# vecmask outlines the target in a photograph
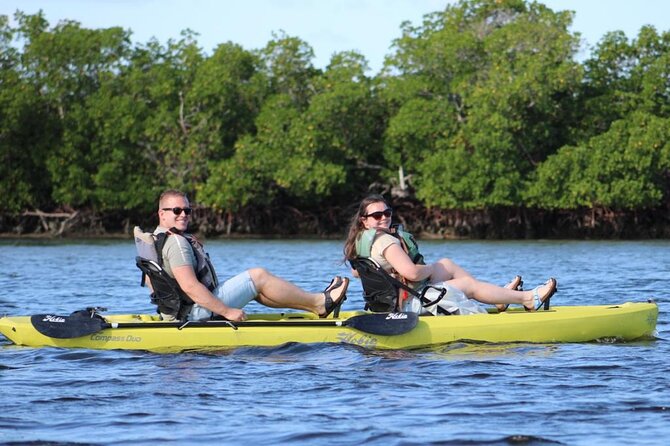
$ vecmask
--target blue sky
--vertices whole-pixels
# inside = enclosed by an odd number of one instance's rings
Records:
[[[400,24],[406,20],[418,26],[425,14],[440,10],[453,1],[443,0],[0,0],[0,14],[12,16],[17,9],[32,14],[42,9],[51,25],[63,19],[75,20],[89,28],[120,26],[133,32],[132,41],[144,43],[154,36],[164,44],[169,38],[178,39],[181,31],[187,28],[199,33],[198,42],[208,54],[220,43],[231,41],[249,50],[263,48],[272,38],[272,32],[282,30],[307,42],[315,51],[314,65],[324,69],[335,51],[358,50],[369,62],[372,75],[378,72],[393,40],[400,36]],[[576,12],[572,30],[581,33],[585,43],[580,58],[588,56],[588,47],[597,43],[607,31],[623,30],[629,38],[634,38],[642,25],[651,24],[659,31],[670,31],[670,0],[546,0],[540,1],[554,10],[572,10]]]

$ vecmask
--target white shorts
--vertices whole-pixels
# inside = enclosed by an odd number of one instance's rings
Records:
[[[220,284],[213,292],[216,297],[229,307],[241,309],[252,300],[256,298],[258,294],[255,286],[250,276],[248,271],[244,271]],[[188,319],[192,321],[197,320],[206,320],[211,318],[212,314],[210,311],[196,304],[195,304],[189,314]]]
[[[465,315],[472,314],[487,313],[487,310],[477,301],[473,299],[469,299],[461,290],[444,282],[432,283],[429,285],[440,289],[430,288],[426,291],[425,296],[429,301],[433,301],[438,298],[442,289],[446,289],[446,293],[441,300],[435,304],[424,308],[418,298],[412,297],[404,304],[403,310],[425,314],[429,313],[434,315],[438,315],[438,306],[443,309],[452,314]]]

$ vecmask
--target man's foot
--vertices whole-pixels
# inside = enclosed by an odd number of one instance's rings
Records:
[[[321,318],[327,318],[330,314],[334,312],[334,316],[335,318],[339,317],[339,314],[342,303],[346,300],[346,293],[349,283],[349,279],[336,276],[324,291],[324,304],[325,312],[318,315]]]

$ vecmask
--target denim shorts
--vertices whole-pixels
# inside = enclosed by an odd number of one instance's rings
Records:
[[[241,309],[258,295],[257,291],[248,271],[244,271],[220,284],[213,292],[214,296],[216,297],[229,307]],[[195,303],[187,319],[192,320],[205,320],[210,318],[212,314],[210,311],[196,304]]]

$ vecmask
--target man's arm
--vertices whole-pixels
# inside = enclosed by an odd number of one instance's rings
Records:
[[[188,265],[183,265],[172,269],[172,273],[180,288],[197,304],[232,321],[241,321],[246,319],[246,315],[243,310],[230,307],[227,306],[213,295],[203,284],[198,281],[192,266]]]

